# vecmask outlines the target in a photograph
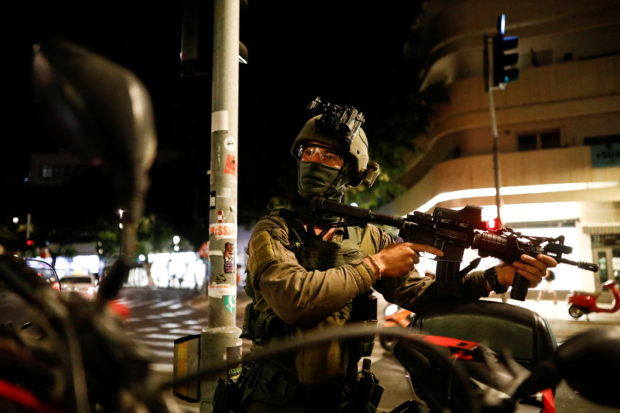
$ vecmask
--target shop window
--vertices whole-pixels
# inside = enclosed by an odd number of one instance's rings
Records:
[[[561,147],[561,136],[559,130],[551,130],[553,131],[548,131],[533,133],[521,134],[517,135],[518,145],[518,151],[524,151],[543,149],[557,148]]]

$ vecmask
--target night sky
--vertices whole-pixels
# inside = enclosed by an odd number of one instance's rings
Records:
[[[291,143],[305,120],[304,107],[317,96],[336,103],[354,106],[366,114],[367,126],[382,121],[372,113],[379,112],[389,98],[389,87],[385,85],[391,67],[400,57],[416,8],[411,1],[377,2],[339,1],[251,1],[241,14],[241,40],[249,49],[249,64],[240,66],[239,151],[239,199],[240,221],[251,221],[272,196],[289,194],[294,187],[295,162],[289,153]],[[209,75],[189,78],[180,76],[181,2],[162,1],[129,6],[124,2],[83,2],[88,4],[28,4],[4,15],[13,17],[8,34],[14,41],[4,55],[11,73],[5,81],[11,106],[2,125],[3,150],[0,155],[0,182],[9,194],[23,194],[23,177],[28,173],[30,152],[58,152],[59,146],[39,119],[30,97],[28,79],[32,43],[54,37],[70,40],[131,70],[141,79],[151,94],[155,110],[158,135],[158,158],[151,173],[152,185],[147,204],[147,212],[154,212],[180,230],[191,228],[198,218],[208,216],[208,171],[210,162],[211,79]],[[4,198],[0,209],[2,217],[24,213],[23,208],[32,208],[32,202],[46,204],[38,218],[61,219],[51,211],[66,208],[75,221],[112,213],[114,201],[105,182],[99,182],[96,189],[59,199],[50,192],[35,201],[28,199],[28,206],[11,196]],[[202,27],[210,33],[211,27]]]

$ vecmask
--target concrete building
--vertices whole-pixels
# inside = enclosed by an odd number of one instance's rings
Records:
[[[402,181],[408,189],[402,197],[381,208],[381,212],[400,216],[415,210],[431,211],[435,206],[460,208],[468,204],[485,206],[483,213],[488,218],[496,216],[493,156],[493,138],[488,95],[484,87],[483,64],[483,37],[495,34],[497,16],[505,12],[507,19],[506,35],[519,36],[519,79],[494,93],[499,142],[503,223],[525,234],[555,236],[563,234],[574,251],[568,258],[598,263],[602,268],[596,275],[564,265],[556,271],[556,289],[595,291],[599,282],[620,275],[620,0],[524,0],[520,1],[452,0],[433,0],[428,3],[427,15],[422,24],[430,56],[424,77],[425,85],[445,78],[451,99],[451,103],[437,108],[427,135],[415,138],[417,154],[406,156],[407,169]]]

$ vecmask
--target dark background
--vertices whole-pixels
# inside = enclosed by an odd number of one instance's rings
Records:
[[[182,2],[163,1],[148,3],[93,2],[75,3],[27,3],[3,14],[9,20],[4,65],[10,69],[4,81],[9,104],[2,125],[3,149],[0,156],[0,182],[6,195],[0,208],[3,218],[32,212],[39,225],[88,226],[95,219],[114,216],[114,195],[105,177],[87,179],[64,188],[34,188],[23,183],[30,166],[30,154],[36,152],[55,152],[62,149],[40,120],[29,91],[29,73],[32,44],[54,37],[72,41],[131,70],[142,80],[149,91],[154,104],[158,137],[158,157],[151,172],[152,184],[146,207],[148,213],[155,213],[181,233],[204,224],[208,216],[208,171],[210,159],[211,76],[182,77],[180,59]],[[421,2],[401,1],[385,2],[329,1],[251,1],[242,3],[240,39],[249,49],[249,64],[240,66],[239,127],[239,222],[248,226],[263,213],[271,196],[288,196],[295,188],[295,162],[289,154],[290,145],[306,118],[303,108],[317,96],[335,103],[354,106],[366,114],[366,131],[381,130],[381,121],[403,84],[401,66],[403,46]],[[201,29],[211,36],[211,1],[203,1]],[[369,140],[387,138],[369,133]]]

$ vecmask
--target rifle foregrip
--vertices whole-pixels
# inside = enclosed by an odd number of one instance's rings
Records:
[[[529,286],[529,281],[524,277],[516,273],[513,280],[512,287],[510,295],[511,298],[516,300],[523,301],[525,300]]]

